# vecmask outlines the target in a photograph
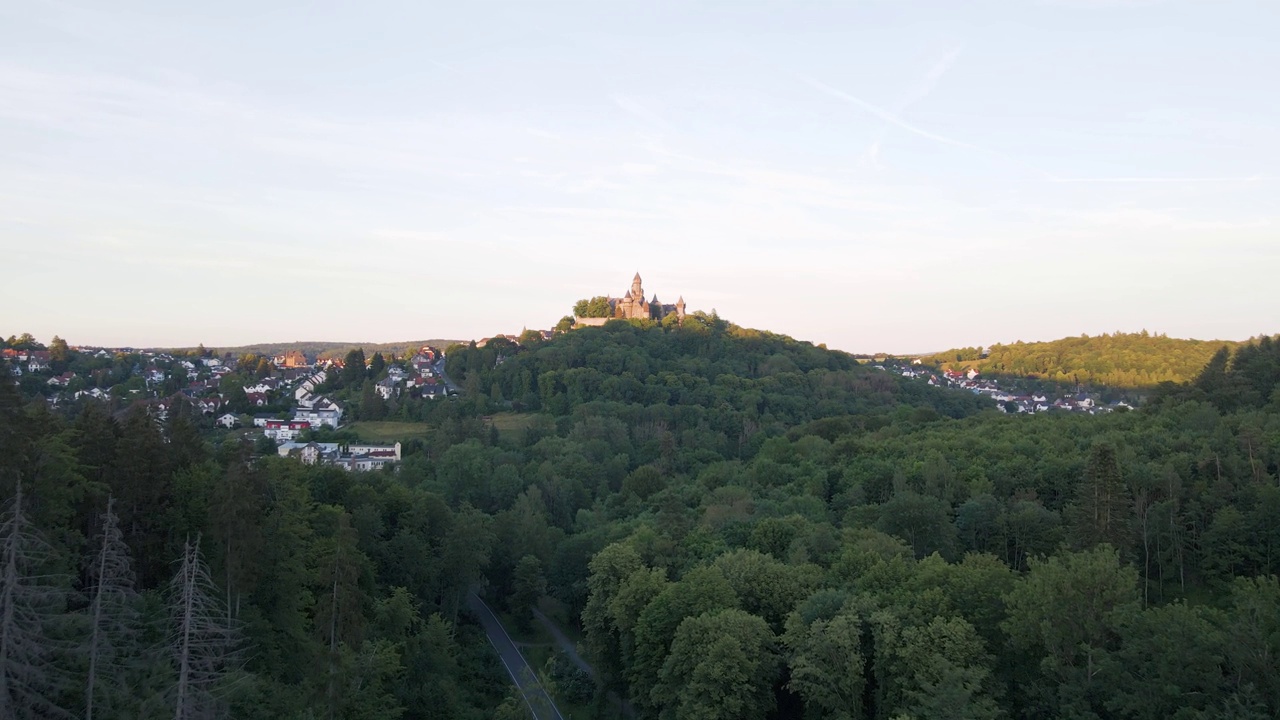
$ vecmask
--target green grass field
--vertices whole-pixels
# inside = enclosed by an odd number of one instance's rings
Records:
[[[414,438],[421,438],[427,435],[430,426],[423,423],[388,421],[375,422],[361,421],[351,424],[350,429],[356,433],[363,442],[390,443],[401,442]]]
[[[532,413],[522,413],[507,412],[494,414],[490,419],[492,425],[502,432],[522,431],[528,428],[536,418],[536,414]]]

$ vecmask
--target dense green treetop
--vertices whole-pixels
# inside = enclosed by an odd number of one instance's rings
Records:
[[[573,307],[573,314],[578,317],[597,318],[607,318],[611,316],[612,310],[608,297],[602,296],[597,296],[592,298],[579,300]]]

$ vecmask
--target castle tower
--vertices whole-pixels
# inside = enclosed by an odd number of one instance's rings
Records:
[[[685,302],[682,296],[680,296],[675,306],[677,316],[678,320],[682,321],[685,317]]]

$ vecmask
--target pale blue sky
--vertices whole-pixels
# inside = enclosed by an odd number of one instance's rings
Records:
[[[159,2],[27,2],[0,3],[0,233],[5,267],[0,285],[0,332],[66,336],[73,343],[151,345],[328,339],[384,341],[428,337],[467,338],[553,325],[580,296],[622,293],[638,269],[648,291],[736,321],[853,351],[908,351],[1144,328],[1177,336],[1237,338],[1280,329],[1280,1],[1096,0],[749,2]]]

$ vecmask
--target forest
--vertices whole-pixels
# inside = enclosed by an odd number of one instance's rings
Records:
[[[1187,382],[1160,384],[1142,410],[1101,415],[1006,416],[973,394],[935,388],[862,365],[847,355],[696,313],[679,325],[620,320],[529,342],[450,347],[447,372],[467,391],[456,401],[407,400],[397,412],[424,419],[430,432],[408,443],[398,471],[356,475],[267,456],[231,437],[206,437],[182,410],[159,425],[139,407],[113,415],[93,403],[64,418],[0,385],[0,480],[7,503],[0,531],[0,717],[488,718],[521,717],[503,672],[460,599],[473,588],[517,619],[545,592],[576,618],[597,675],[596,715],[616,718],[609,694],[627,698],[642,718],[1280,718],[1280,344],[1269,338],[1209,355]],[[488,420],[497,411],[526,416],[522,429],[500,431]]]
[[[1070,337],[1048,342],[994,344],[984,351],[981,347],[958,348],[934,355],[928,360],[947,369],[977,368],[983,374],[1035,379],[1070,385],[1100,385],[1115,388],[1149,388],[1163,382],[1183,383],[1194,378],[1216,352],[1224,347],[1234,348],[1240,344],[1232,341],[1213,341],[1178,339],[1143,331],[1136,333],[1116,333],[1091,336]]]

